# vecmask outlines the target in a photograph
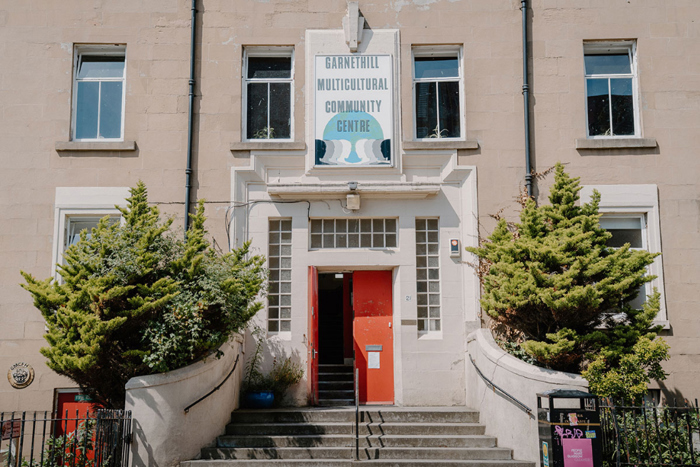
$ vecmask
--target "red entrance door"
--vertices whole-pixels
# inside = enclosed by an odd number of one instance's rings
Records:
[[[355,349],[355,365],[359,372],[359,401],[368,404],[394,404],[393,318],[392,295],[392,271],[355,271],[353,275],[353,305],[355,316],[353,324],[353,330]]]
[[[310,396],[312,405],[318,404],[318,304],[319,300],[318,289],[318,269],[310,265],[308,273],[308,282],[309,292],[308,290],[309,325],[307,343],[308,354],[307,358],[308,364],[307,380],[308,388],[308,393]]]

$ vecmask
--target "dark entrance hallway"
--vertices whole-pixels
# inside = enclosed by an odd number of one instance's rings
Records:
[[[352,332],[351,328],[352,318],[352,311],[350,305],[351,274],[333,273],[320,273],[319,278],[319,364],[344,364],[346,358],[352,360]]]

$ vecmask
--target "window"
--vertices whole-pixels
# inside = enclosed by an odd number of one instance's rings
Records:
[[[122,45],[108,48],[102,47],[80,47],[76,49],[74,73],[73,106],[73,140],[123,140],[123,124],[125,65],[125,49]]]
[[[311,249],[332,248],[395,248],[397,244],[397,219],[383,219],[312,219],[310,237]]]
[[[441,138],[460,138],[462,134],[461,123],[461,104],[460,89],[462,85],[461,60],[460,50],[426,48],[413,48],[413,72],[415,135],[416,139]]]
[[[619,247],[626,243],[630,243],[631,248],[645,249],[653,253],[661,253],[661,240],[659,216],[658,190],[656,185],[597,185],[595,186],[583,186],[580,195],[581,202],[587,202],[591,197],[594,189],[600,193],[601,197],[599,208],[601,215],[600,225],[612,233],[612,237],[608,242],[609,247]],[[640,295],[630,304],[634,307],[639,307],[645,300],[655,287],[661,294],[661,307],[654,323],[667,327],[668,323],[665,302],[663,261],[663,255],[655,258],[653,263],[648,266],[648,274],[657,277],[640,288]]]
[[[600,219],[600,225],[613,235],[607,242],[607,247],[619,248],[629,242],[631,249],[643,250],[647,250],[646,231],[646,216],[638,214],[621,215],[611,214],[604,214]],[[640,287],[638,296],[629,303],[634,309],[640,309],[642,305],[646,300],[646,297],[652,293],[652,287],[649,282]]]
[[[585,43],[584,48],[585,53],[584,58],[587,105],[587,124],[589,137],[602,137],[639,136],[636,66],[635,59],[635,44],[630,42],[621,42],[617,43]]]
[[[269,241],[268,264],[270,274],[268,284],[268,332],[274,333],[283,332],[291,332],[291,270],[292,236],[291,219],[270,219],[269,224]]]
[[[66,248],[76,243],[80,237],[80,232],[87,229],[89,233],[103,217],[110,216],[115,223],[120,221],[120,213],[115,206],[124,206],[129,195],[129,188],[125,187],[57,187],[55,198],[53,257],[51,274],[55,279],[59,279],[56,269],[56,264],[63,264],[63,254]]]
[[[258,49],[246,50],[245,56],[244,101],[245,115],[244,121],[246,140],[266,139],[285,140],[291,139],[292,129],[291,119],[292,111],[293,65],[292,48],[280,48]]]
[[[441,331],[440,284],[439,249],[439,232],[438,219],[416,219],[416,269],[417,291],[417,328],[419,333],[434,332]]]

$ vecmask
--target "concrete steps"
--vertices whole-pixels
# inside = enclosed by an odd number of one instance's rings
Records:
[[[454,466],[489,467],[534,467],[533,463],[513,461],[510,449],[498,447],[496,438],[484,435],[484,427],[478,423],[478,412],[461,408],[425,408],[361,407],[359,430],[359,461],[355,460],[355,407],[341,408],[310,408],[257,410],[240,410],[233,413],[231,422],[226,428],[226,434],[219,437],[214,447],[204,448],[201,453],[202,459],[180,463],[182,467],[229,467],[275,465],[292,467],[365,465],[393,467]]]
[[[354,378],[352,365],[328,364],[319,364],[319,373],[318,377],[319,393],[319,405],[322,406],[332,407],[349,406],[354,404]]]

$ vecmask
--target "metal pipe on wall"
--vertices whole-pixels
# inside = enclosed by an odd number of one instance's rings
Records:
[[[191,37],[190,60],[189,95],[188,122],[187,159],[185,174],[185,214],[184,221],[185,237],[189,226],[189,218],[191,202],[191,179],[192,171],[193,121],[194,87],[195,85],[195,49],[196,27],[196,0],[192,0],[191,7]]]
[[[522,22],[522,37],[523,83],[522,88],[524,108],[525,145],[525,182],[528,197],[532,197],[533,193],[532,180],[532,171],[530,147],[530,127],[529,110],[530,106],[529,101],[529,75],[527,37],[527,0],[521,0]]]

